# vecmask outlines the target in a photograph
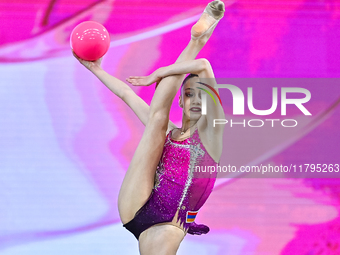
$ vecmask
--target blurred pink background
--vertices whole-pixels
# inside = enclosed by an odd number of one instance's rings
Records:
[[[144,1],[38,0],[34,2],[0,0],[0,253],[7,255],[26,254],[138,254],[137,240],[121,226],[117,208],[117,196],[125,172],[143,131],[143,126],[128,107],[117,98],[72,56],[69,43],[70,33],[75,26],[86,19],[102,23],[110,33],[111,46],[103,61],[103,69],[122,80],[131,75],[147,75],[159,67],[172,64],[190,39],[190,29],[205,7],[208,1]],[[339,164],[340,138],[340,110],[336,103],[340,96],[340,86],[336,79],[331,82],[326,78],[338,78],[340,73],[340,3],[334,0],[254,1],[241,0],[227,3],[226,12],[209,42],[199,55],[210,61],[217,77],[226,78],[323,78],[326,82],[299,86],[311,90],[312,98],[307,108],[312,110],[309,128],[301,128],[299,133],[280,140],[268,139],[269,148],[275,145],[277,150],[265,150],[257,155],[263,162],[279,165],[312,163]],[[214,192],[196,218],[197,222],[207,224],[211,230],[206,236],[187,236],[177,254],[239,254],[288,255],[340,254],[340,178],[296,178],[286,175],[285,178],[249,178],[219,179]],[[227,163],[232,152],[243,158],[245,164],[252,163],[232,145],[226,144],[221,162]],[[133,89],[147,102],[151,101],[154,90],[153,86]],[[179,125],[181,118],[181,111],[175,98],[170,118]],[[268,107],[258,95],[258,106]],[[226,137],[233,131],[225,127]]]

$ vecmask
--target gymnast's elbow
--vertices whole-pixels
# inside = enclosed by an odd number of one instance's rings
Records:
[[[199,58],[201,59],[198,59],[199,71],[201,73],[207,73],[212,72],[212,68],[210,63],[207,59],[203,58]],[[207,77],[203,77],[201,78],[205,78]]]

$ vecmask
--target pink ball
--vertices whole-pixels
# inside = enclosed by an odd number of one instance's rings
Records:
[[[85,21],[76,26],[71,33],[70,42],[71,47],[78,57],[85,60],[90,61],[94,61],[100,58],[108,51],[110,44],[110,37],[108,32],[105,27],[101,24],[97,22],[91,21]]]

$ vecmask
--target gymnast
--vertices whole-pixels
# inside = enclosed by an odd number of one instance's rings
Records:
[[[215,83],[214,74],[210,64],[206,59],[194,59],[209,39],[215,27],[224,14],[225,8],[222,1],[213,1],[208,4],[200,18],[191,30],[191,39],[174,64],[160,68],[148,76],[131,76],[126,80],[134,86],[147,86],[157,82],[157,87],[149,107],[128,85],[105,72],[101,67],[101,59],[93,62],[82,60],[73,53],[77,59],[130,107],[145,126],[145,130],[124,178],[118,198],[118,209],[123,226],[133,234],[139,242],[140,254],[176,254],[180,244],[187,233],[192,234],[206,234],[209,230],[208,226],[194,223],[195,217],[209,196],[213,188],[216,176],[209,173],[198,173],[194,171],[196,165],[215,165],[219,162],[222,151],[222,142],[223,128],[221,124],[213,128],[213,119],[224,119],[224,113],[220,103],[216,104],[207,96],[207,107],[209,111],[207,115],[201,115],[201,88],[210,89],[217,93],[213,88]],[[169,119],[169,113],[174,97],[180,88],[179,106],[183,108],[182,127],[178,129]],[[208,78],[204,83],[199,78]]]

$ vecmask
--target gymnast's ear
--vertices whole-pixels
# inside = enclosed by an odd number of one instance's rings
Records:
[[[179,102],[178,102],[180,107],[183,108],[183,103],[181,95],[179,97]]]

